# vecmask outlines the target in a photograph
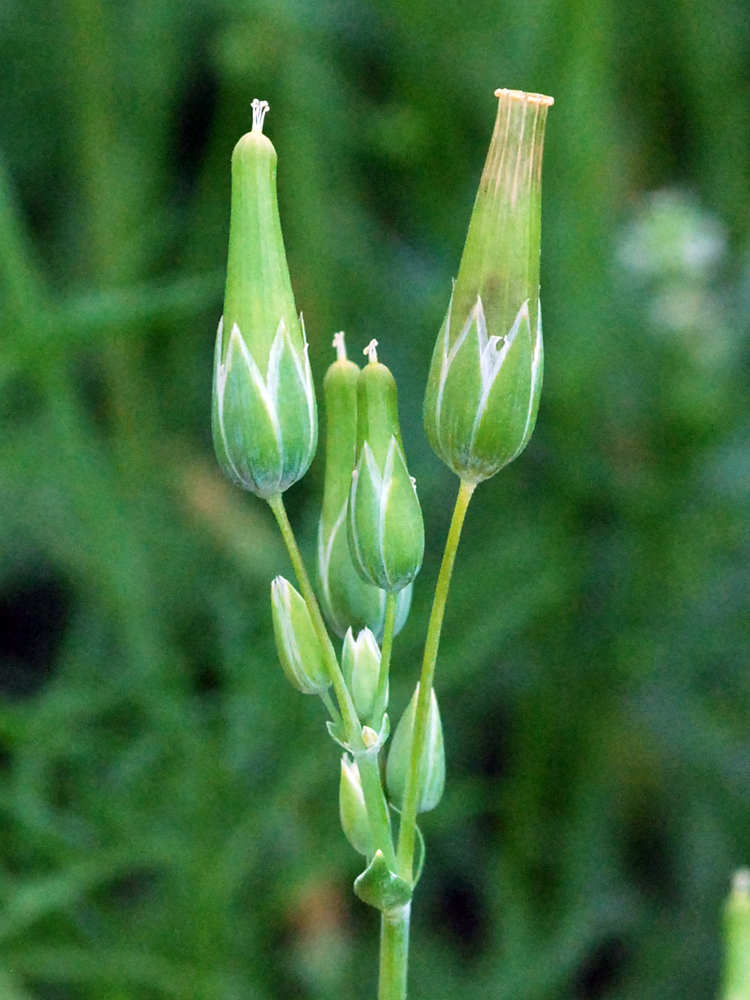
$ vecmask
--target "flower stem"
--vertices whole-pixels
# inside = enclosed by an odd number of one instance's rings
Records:
[[[328,689],[322,691],[320,696],[335,725],[341,725],[343,724],[341,716],[332,698]]]
[[[375,706],[373,714],[374,726],[378,731],[382,723],[386,706],[390,663],[394,634],[397,597],[396,593],[390,592],[386,593],[384,630]]]
[[[363,752],[366,748],[362,738],[362,731],[351,696],[345,682],[313,589],[287,516],[281,493],[268,498],[268,502],[276,518],[314,627],[327,667],[341,711],[347,740],[356,754],[363,792],[374,843],[383,853],[388,864],[395,872],[396,862],[388,809],[381,782],[377,760],[372,754]]]
[[[415,716],[414,733],[400,825],[397,858],[399,876],[411,884],[413,877],[413,862],[419,789],[420,764],[426,739],[428,715],[435,668],[444,614],[451,577],[466,511],[476,485],[462,480],[458,492],[435,592],[426,640]]]
[[[405,1000],[407,993],[407,979],[410,917],[411,902],[404,906],[381,914],[380,960],[378,1000]]]
[[[306,604],[310,613],[314,629],[324,655],[327,667],[342,714],[348,736],[361,731],[352,700],[347,688],[319,608],[318,604],[287,515],[281,494],[277,494],[267,499],[276,518]]]

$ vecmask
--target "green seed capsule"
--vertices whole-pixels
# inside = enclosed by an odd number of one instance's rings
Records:
[[[296,311],[281,231],[276,192],[276,151],[262,131],[266,102],[253,101],[253,129],[239,140],[232,155],[232,200],[224,314],[219,325],[215,351],[212,420],[214,444],[220,467],[232,481],[266,499],[287,489],[305,473],[313,457],[317,441],[317,420],[315,398],[304,330]]]
[[[329,368],[324,380],[324,394],[326,413],[326,461],[322,513],[319,526],[317,571],[322,610],[331,628],[343,639],[350,627],[357,631],[368,627],[378,640],[382,640],[385,615],[385,592],[362,579],[352,563],[347,534],[347,512],[355,458],[357,425],[357,385],[359,366],[347,359],[343,332],[333,338],[339,357]],[[395,632],[399,632],[407,618],[411,601],[412,587],[408,586],[398,593]]]
[[[296,689],[305,694],[322,694],[331,684],[322,651],[306,604],[303,598],[287,580],[280,576],[272,582],[271,593],[273,626],[279,658],[286,677]]]
[[[411,583],[421,567],[424,549],[424,527],[415,485],[408,472],[404,456],[398,418],[396,385],[389,368],[378,362],[373,341],[367,350],[371,359],[359,375],[357,387],[357,454],[350,495],[348,524],[350,549],[354,565],[363,578],[387,591],[396,592]]]
[[[534,428],[541,390],[543,361],[539,276],[541,221],[541,173],[545,120],[552,98],[501,89],[497,119],[471,219],[457,279],[446,316],[433,353],[424,406],[424,423],[429,442],[440,458],[466,482],[477,483],[493,475],[522,452]]]
[[[445,781],[445,760],[442,727],[436,696],[432,689],[428,715],[426,743],[421,762],[419,783],[418,812],[430,811],[439,803],[443,793]],[[416,708],[419,691],[418,685],[396,729],[388,757],[386,775],[389,798],[398,809],[402,808],[408,774],[410,766]]]
[[[357,852],[368,857],[372,856],[374,852],[373,841],[357,764],[345,753],[342,758],[339,796],[340,818],[342,828],[348,840]]]

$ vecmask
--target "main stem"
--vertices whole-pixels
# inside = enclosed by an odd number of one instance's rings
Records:
[[[277,494],[267,499],[276,518],[320,644],[341,712],[348,742],[354,750],[365,750],[361,728],[352,699],[345,682],[313,589],[287,516],[281,494]],[[389,812],[383,791],[377,759],[373,754],[361,753],[356,757],[374,844],[382,851],[389,866],[395,871],[396,859],[391,832]]]
[[[405,1000],[407,992],[407,983],[409,936],[411,901],[404,906],[381,914],[380,960],[378,1000]]]
[[[413,861],[418,803],[420,765],[426,737],[428,716],[436,661],[448,592],[457,550],[465,515],[476,484],[461,481],[455,505],[435,592],[426,640],[415,717],[414,734],[401,818],[397,853],[398,875],[411,884],[413,876]]]

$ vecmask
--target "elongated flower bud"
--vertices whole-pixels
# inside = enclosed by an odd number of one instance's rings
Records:
[[[317,418],[314,391],[304,328],[296,310],[281,232],[276,193],[276,151],[262,131],[266,102],[253,101],[253,129],[239,140],[232,155],[232,201],[224,314],[218,328],[215,351],[212,420],[214,446],[221,469],[234,482],[266,499],[287,489],[307,471],[317,444]]]
[[[345,753],[342,757],[339,796],[340,818],[342,828],[348,840],[357,852],[366,856],[372,856],[375,852],[357,763]]]
[[[273,626],[279,658],[286,677],[295,688],[305,694],[320,694],[328,688],[330,681],[323,656],[306,603],[302,597],[286,579],[280,576],[272,582],[271,593]]]
[[[432,689],[428,715],[426,743],[421,762],[419,778],[418,812],[430,811],[439,803],[443,793],[445,781],[445,759],[442,726],[436,696]],[[396,729],[388,757],[386,775],[389,798],[398,809],[402,807],[410,765],[416,708],[419,691],[418,685]]]
[[[352,697],[359,719],[366,724],[372,724],[376,700],[381,658],[381,652],[372,632],[366,628],[360,631],[355,640],[351,627],[346,634],[342,654],[342,672]]]
[[[545,120],[551,97],[499,89],[499,109],[451,301],[433,354],[424,407],[425,427],[430,443],[440,458],[465,481],[477,483],[493,475],[522,452],[534,429],[542,381],[543,355],[539,290],[539,266],[541,223],[541,173]]]
[[[385,591],[362,579],[355,568],[350,553],[347,532],[347,512],[355,458],[357,425],[357,382],[360,370],[356,364],[347,359],[343,333],[338,333],[333,340],[339,356],[329,368],[324,380],[324,394],[326,413],[326,461],[322,512],[319,526],[317,571],[321,606],[331,628],[343,639],[350,627],[357,631],[368,627],[378,640],[382,640],[385,616]],[[410,584],[398,593],[395,634],[399,632],[407,618],[411,601],[412,588]]]
[[[348,524],[350,550],[355,567],[364,579],[387,591],[399,591],[413,580],[421,566],[424,549],[424,527],[415,485],[407,470],[400,433],[395,380],[387,367],[378,362],[373,341],[367,350],[370,355],[369,362],[359,375],[357,387],[357,454],[350,495]]]

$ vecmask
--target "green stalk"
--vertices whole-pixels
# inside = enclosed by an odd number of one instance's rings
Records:
[[[430,700],[444,614],[452,572],[465,515],[476,485],[462,480],[458,492],[435,592],[426,640],[415,717],[414,734],[400,826],[397,857],[399,876],[411,884],[413,877],[413,861],[418,803],[420,762],[424,749]]]
[[[354,751],[366,750],[362,737],[362,731],[351,696],[348,690],[322,616],[318,603],[287,516],[281,493],[267,499],[276,518],[306,604],[310,613],[315,632],[325,657],[328,670],[342,714],[347,740]],[[389,813],[381,782],[377,759],[373,754],[357,753],[357,762],[374,843],[382,852],[389,866],[395,871],[396,860],[391,833]]]
[[[373,715],[375,728],[379,729],[385,713],[390,663],[394,634],[396,613],[397,597],[396,593],[386,592],[384,630],[375,706]]]
[[[338,726],[343,724],[343,721],[339,712],[332,698],[328,689],[327,689],[320,693],[320,696],[325,706],[329,713],[334,724]]]
[[[731,892],[724,911],[725,951],[722,1000],[748,1000],[750,996],[750,871],[745,869],[736,873]]]
[[[411,902],[404,906],[381,914],[380,960],[378,1000],[405,1000],[407,993],[407,980],[410,916]]]
[[[383,790],[377,756],[372,753],[357,755],[357,764],[370,826],[375,847],[382,851],[387,864],[392,871],[396,871],[396,857],[391,830],[389,813]]]
[[[361,729],[352,700],[342,674],[325,625],[290,523],[288,519],[281,494],[276,494],[267,500],[276,518],[304,599],[307,605],[318,640],[323,651],[330,676],[342,714],[348,738],[357,733],[361,743]]]

